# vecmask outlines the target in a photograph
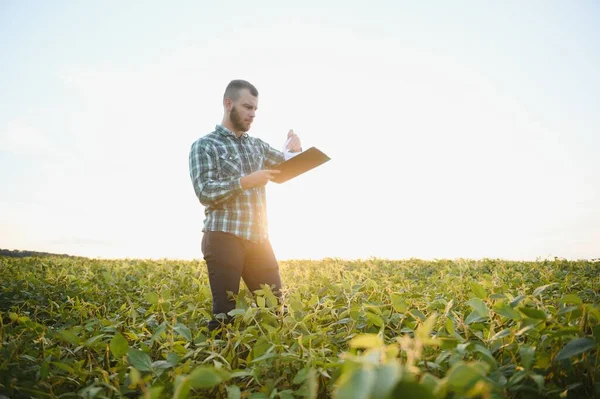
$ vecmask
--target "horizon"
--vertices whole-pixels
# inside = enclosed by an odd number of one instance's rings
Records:
[[[545,258],[539,257],[533,260],[512,259],[498,258],[489,258],[485,257],[481,258],[434,258],[428,259],[412,257],[408,258],[388,258],[378,257],[356,258],[327,257],[317,258],[278,259],[279,262],[320,262],[332,260],[337,260],[353,262],[380,261],[396,262],[415,261],[431,262],[448,261],[454,262],[457,261],[472,261],[476,262],[491,261],[501,261],[521,263],[535,263],[551,261],[590,262],[600,262],[600,257],[594,258],[567,259],[559,257]],[[40,254],[47,256],[63,256],[77,258],[82,258],[92,260],[102,260],[111,261],[126,260],[162,261],[205,262],[201,255],[199,258],[186,258],[154,257],[143,258],[131,257],[118,257],[114,258],[108,257],[93,257],[68,253],[53,253],[33,250],[13,249],[0,248],[0,252],[0,256],[4,256],[1,252],[6,251]],[[29,257],[34,257],[38,255],[26,255]]]
[[[290,128],[300,136],[304,148],[317,147],[331,157],[331,161],[284,184],[266,186],[270,239],[278,259],[497,259],[531,261],[539,258],[592,259],[600,258],[600,128],[600,49],[599,4],[550,2],[474,4],[464,1],[441,5],[382,2],[379,6],[334,2],[325,5],[312,1],[290,7],[269,0],[258,6],[236,1],[207,6],[188,1],[175,8],[151,1],[141,6],[110,1],[96,4],[4,2],[0,7],[0,47],[4,62],[0,83],[0,178],[4,184],[0,201],[0,246],[107,259],[201,259],[203,208],[195,197],[188,173],[188,151],[193,141],[212,131],[222,118],[222,94],[230,79],[247,79],[259,89],[259,108],[250,133],[280,150]]]

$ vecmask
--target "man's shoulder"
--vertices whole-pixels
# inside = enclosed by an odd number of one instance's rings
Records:
[[[216,145],[220,145],[222,141],[218,131],[213,131],[199,138],[194,142],[192,144],[192,148],[210,148]]]

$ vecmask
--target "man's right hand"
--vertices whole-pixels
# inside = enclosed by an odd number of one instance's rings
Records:
[[[278,170],[259,170],[241,178],[241,185],[244,190],[249,188],[260,187],[264,186],[277,174],[281,172]]]

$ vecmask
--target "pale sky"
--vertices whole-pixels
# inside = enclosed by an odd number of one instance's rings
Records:
[[[532,260],[557,256],[572,259],[600,258],[600,4],[595,1],[370,1],[300,1],[291,6],[281,1],[178,1],[105,1],[97,2],[0,0],[0,248],[44,251],[96,257],[201,258],[203,208],[196,199],[188,174],[189,145],[222,121],[222,93],[230,79],[250,80],[259,90],[259,109],[250,133],[281,149],[289,128],[294,128],[306,148],[314,145],[333,158],[329,163],[282,185],[270,183],[267,188],[271,240],[278,258],[496,258]]]

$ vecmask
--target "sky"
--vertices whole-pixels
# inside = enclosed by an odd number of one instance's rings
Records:
[[[600,5],[594,1],[419,2],[409,1],[301,1],[291,5],[278,1],[183,1],[172,3],[153,1],[52,2],[1,0],[0,11],[0,248],[42,251],[103,258],[150,258],[201,259],[203,208],[195,196],[189,175],[188,156],[191,143],[214,130],[223,117],[222,94],[230,79],[247,79],[259,89],[259,108],[250,133],[281,149],[290,128],[300,136],[304,148],[315,146],[330,156],[331,161],[289,182],[267,186],[270,237],[278,259],[364,258],[419,259],[498,258],[515,260],[600,258],[600,25]]]

